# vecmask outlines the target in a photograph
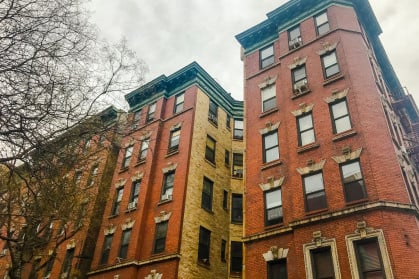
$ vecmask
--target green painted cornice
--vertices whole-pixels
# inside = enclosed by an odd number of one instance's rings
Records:
[[[369,3],[367,0],[290,0],[290,1],[267,14],[267,19],[251,28],[237,35],[236,38],[244,49],[246,54],[253,51],[270,42],[271,42],[277,38],[279,33],[297,24],[306,18],[311,17],[330,6],[334,4],[354,7],[362,24],[370,36],[377,36],[381,33],[381,29]]]
[[[162,75],[128,94],[124,96],[130,106],[130,110],[134,110],[135,108],[144,106],[144,105],[162,97],[168,98],[181,92],[193,85],[198,85],[209,97],[233,116],[237,116],[239,117],[243,115],[243,102],[233,99],[230,94],[223,89],[198,63],[193,62],[169,76]]]

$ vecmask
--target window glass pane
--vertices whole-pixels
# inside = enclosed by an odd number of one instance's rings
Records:
[[[321,173],[319,173],[317,174],[304,177],[304,183],[307,195],[309,193],[310,193],[321,190],[323,190],[323,177]]]
[[[333,105],[332,104],[332,109],[333,115],[335,119],[348,114],[347,105],[346,106],[346,101],[342,101],[342,102],[337,103]]]
[[[266,193],[266,204],[267,208],[271,208],[276,207],[282,205],[282,203],[281,190],[279,189],[274,191]]]
[[[277,146],[278,144],[278,140],[277,133],[274,133],[264,136],[264,143],[265,149],[268,149],[274,146]]]
[[[353,163],[342,165],[342,172],[344,183],[345,183],[357,180],[362,179],[362,176],[360,168],[359,162],[353,162]]]
[[[208,137],[207,138],[207,147],[209,147],[212,151],[215,147],[215,141]]]
[[[266,162],[270,162],[276,160],[280,159],[279,158],[279,156],[278,149],[276,148],[268,150],[266,152],[266,157],[265,155]]]
[[[298,118],[300,131],[303,131],[313,127],[312,115],[310,114],[307,115],[302,117],[300,117]]]
[[[262,60],[270,56],[274,55],[274,53],[273,46],[270,46],[262,50],[261,51],[260,53],[261,57]]]
[[[326,249],[312,251],[312,255],[313,265],[315,273],[315,278],[326,279],[330,278],[333,279],[334,277],[334,270],[332,258],[330,248]]]
[[[314,130],[311,129],[311,130],[306,131],[301,133],[301,144],[302,146],[307,144],[315,142],[315,139]]]
[[[332,65],[337,63],[336,55],[335,52],[333,52],[327,55],[323,56],[323,61],[325,69],[326,68],[330,67]]]
[[[234,128],[237,129],[243,129],[243,120],[241,120],[235,119]]]
[[[262,100],[264,100],[264,101],[271,98],[275,97],[276,93],[275,95],[275,86],[270,86],[268,87],[263,89],[262,92]]]
[[[264,108],[262,108],[264,112],[274,108],[276,107],[276,99],[275,97],[269,100],[265,101],[264,100],[263,107]]]
[[[156,103],[154,103],[150,105],[149,110],[149,114],[154,113],[156,108]]]
[[[318,27],[318,34],[321,35],[329,31],[330,27],[329,28],[329,23],[326,23]]]
[[[327,13],[325,13],[327,12],[323,13],[320,15],[319,15],[315,18],[316,22],[316,25],[319,26],[327,22],[328,22]]]
[[[378,246],[376,241],[370,241],[372,242],[361,243],[357,245],[357,251],[359,256],[359,260],[361,267],[362,272],[365,273],[373,271],[379,271],[382,269],[380,259],[379,253]],[[375,276],[379,274],[375,274],[372,276],[367,276],[364,278],[385,278],[380,276]],[[381,272],[377,273],[381,274]]]
[[[178,95],[176,98],[176,104],[179,104],[184,102],[184,94],[180,94],[182,95]]]
[[[298,68],[293,71],[294,81],[298,81],[306,78],[306,73],[305,66]]]
[[[349,117],[350,116],[345,116],[347,117],[341,118],[335,121],[336,133],[338,133],[352,129],[351,128],[351,123]]]
[[[288,279],[287,274],[286,261],[284,260],[280,260],[282,261],[276,261],[268,262],[268,279]]]
[[[289,31],[289,39],[290,41],[295,39],[296,38],[300,37],[300,29],[298,25],[297,27]]]
[[[335,74],[339,73],[339,68],[337,64],[334,64],[336,65],[331,66],[326,69],[326,77],[329,77]]]

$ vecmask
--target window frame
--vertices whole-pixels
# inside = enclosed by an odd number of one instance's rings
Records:
[[[226,117],[226,127],[227,129],[231,129],[231,117],[227,112]]]
[[[287,279],[288,277],[287,265],[287,261],[285,257],[284,259],[281,259],[267,262],[267,278],[270,279]],[[281,269],[285,269],[285,276],[282,276],[281,275],[281,274],[273,273],[277,270],[273,270],[273,266],[279,265],[278,266],[278,268]],[[277,275],[282,277],[277,277],[274,275]]]
[[[275,57],[274,44],[271,44],[267,46],[260,49],[259,52],[259,63],[260,69],[263,69],[268,67],[274,64],[275,62]],[[265,51],[269,51],[267,56],[265,56],[264,52],[267,52]]]
[[[242,272],[243,260],[243,243],[238,241],[231,241],[230,244],[230,272],[234,274],[237,274]],[[238,268],[239,264],[240,262],[240,268]]]
[[[88,177],[87,187],[91,187],[95,184],[96,178],[98,175],[99,170],[99,166],[100,165],[96,164],[94,165],[93,165],[90,171],[89,178]]]
[[[168,220],[158,223],[156,223],[155,230],[154,242],[153,247],[153,254],[161,253],[165,251],[165,247],[167,235],[168,225]],[[158,245],[162,243],[162,245],[160,246]]]
[[[242,224],[243,222],[243,195],[238,193],[233,193],[231,196],[231,223],[234,224]]]
[[[227,190],[223,190],[223,195],[222,208],[225,210],[229,209],[228,208],[228,200],[229,192]]]
[[[133,153],[133,145],[130,145],[125,148],[124,155],[122,162],[122,167],[120,168],[124,169],[128,168],[130,164]]]
[[[201,200],[201,208],[203,208],[205,210],[212,212],[213,194],[214,182],[208,178],[204,176],[203,181],[202,191]]]
[[[288,35],[288,42],[289,50],[292,50],[297,48],[301,46],[302,45],[302,41],[301,30],[299,23],[298,25],[294,26],[287,31]],[[298,35],[296,36],[293,35],[294,30],[295,31],[298,30]]]
[[[301,115],[296,118],[297,122],[298,141],[298,145],[300,146],[304,146],[310,144],[315,143],[316,141],[315,131],[314,126],[313,115],[311,111]],[[301,120],[308,117],[310,117],[311,123],[311,127],[309,127],[303,130],[302,129],[300,121]],[[307,133],[310,132],[311,132],[312,136],[312,141],[307,142],[303,141],[303,134]]]
[[[174,114],[178,113],[182,111],[183,111],[184,105],[185,92],[183,92],[175,96],[174,107],[174,111],[173,109]]]
[[[174,170],[164,173],[163,180],[161,196],[161,201],[170,200],[172,200],[173,196],[173,192],[175,175],[175,170]],[[168,179],[171,178],[171,181]]]
[[[328,207],[327,200],[324,183],[324,177],[322,171],[318,171],[318,172],[308,174],[303,176],[303,190],[304,194],[305,208],[306,212],[310,212],[322,210],[326,210]],[[307,178],[317,176],[317,175],[321,175],[322,189],[313,191],[307,193]],[[321,207],[317,207],[311,208],[308,206],[310,205],[309,201],[308,196],[314,196],[318,198],[317,194],[321,192],[323,192],[322,198],[323,197],[322,203],[323,201],[325,206]]]
[[[208,116],[208,120],[216,126],[218,126],[218,106],[214,101],[210,99],[209,101]]]
[[[136,208],[138,204],[139,195],[141,187],[141,179],[137,179],[137,180],[132,181],[131,190],[128,207],[129,207],[129,204],[134,204],[134,206],[132,207]]]
[[[233,153],[233,160],[232,173],[232,177],[237,178],[243,178],[244,172],[244,165],[243,167],[244,162],[244,158],[243,153]],[[241,157],[241,161],[240,159]]]
[[[265,211],[264,209],[265,215],[265,226],[270,226],[280,224],[284,223],[283,222],[283,210],[282,193],[282,189],[283,188],[280,187],[267,191],[264,192],[264,199],[265,207],[264,205]],[[274,206],[268,207],[268,195],[273,194],[276,192],[280,193],[279,194],[279,199],[280,205],[278,206],[272,207]],[[269,219],[269,211],[277,209],[278,207],[280,211],[280,217],[275,219]]]
[[[238,140],[243,140],[244,130],[244,123],[243,119],[236,119],[235,117],[234,122],[233,139]],[[241,123],[241,129],[240,127],[239,123]]]
[[[137,159],[138,162],[144,162],[146,159],[150,142],[150,137],[146,138],[141,141],[140,148]]]
[[[351,119],[349,109],[348,103],[346,98],[343,98],[331,103],[330,102],[329,108],[331,116],[333,133],[336,134],[342,133],[350,130],[353,128]],[[345,103],[346,110],[346,114],[342,115],[338,117],[335,117],[335,114],[333,110],[333,107],[338,105],[342,103]],[[339,120],[343,119],[346,118],[347,118],[347,123],[349,124],[350,128],[345,130],[339,130],[338,132],[338,125],[335,123]]]
[[[301,65],[292,69],[291,72],[293,88],[293,92],[297,93],[295,94],[299,93],[299,94],[307,90],[307,86],[308,82],[307,76],[306,65],[304,64],[302,65]],[[297,79],[297,73],[302,70],[303,70],[304,74],[302,77]],[[306,88],[303,87],[305,86]]]
[[[278,130],[275,130],[271,131],[262,135],[262,144],[263,158],[263,162],[264,164],[272,162],[280,159],[279,140],[279,135]],[[267,149],[266,145],[266,141],[265,139],[270,136],[274,135],[275,134],[276,135],[276,139],[277,141],[276,145],[269,146]],[[277,158],[272,159],[268,161],[267,160],[267,152],[273,150],[276,149]]]
[[[227,258],[226,256],[227,248],[227,241],[225,239],[221,239],[221,244],[220,255],[220,259],[222,262],[226,262]]]
[[[71,249],[67,249],[66,252],[65,257],[62,263],[60,275],[60,278],[70,278],[70,273],[72,268],[72,264],[75,254],[75,248],[69,248]]]
[[[179,147],[180,139],[180,134],[181,130],[182,129],[178,128],[171,131],[170,132],[169,140],[168,153],[172,153],[178,151]]]
[[[381,251],[379,242],[377,237],[370,237],[372,238],[367,238],[354,241],[353,240],[353,244],[355,255],[359,278],[364,279],[365,277],[365,273],[370,271],[365,271],[363,270],[363,266],[361,261],[360,256],[359,246],[362,244],[369,244],[373,243],[377,246],[375,246],[378,258],[379,258],[379,262],[381,274],[385,276],[386,278],[386,272],[384,266],[383,260],[383,256]],[[373,270],[376,271],[378,270]]]
[[[202,226],[200,226],[198,242],[198,262],[206,265],[210,265],[210,257],[211,237],[211,231]]]
[[[154,120],[155,118],[156,109],[157,105],[157,102],[155,102],[151,103],[148,107],[146,122],[150,122]]]
[[[359,159],[355,159],[350,161],[339,164],[340,171],[341,173],[341,177],[343,188],[345,200],[346,203],[351,203],[353,202],[362,201],[368,198],[367,191],[366,192],[365,182],[361,166],[360,161]],[[346,166],[353,165],[353,164],[357,164],[359,172],[361,178],[349,181],[350,182],[345,182],[344,172],[343,168]],[[347,187],[352,187],[348,185],[350,185],[355,182],[357,183],[360,181],[362,181],[361,185],[362,195],[360,198],[351,200],[348,199],[348,194]]]
[[[275,83],[261,89],[261,109],[262,113],[268,112],[277,108],[276,88],[276,84]],[[273,90],[273,95],[272,93],[270,90]]]
[[[230,151],[226,149],[225,151],[224,158],[224,162],[225,166],[229,167],[230,165]]]
[[[120,210],[122,198],[123,196],[123,187],[116,188],[115,195],[112,207],[111,216],[113,216],[118,215]]]
[[[329,32],[330,30],[330,25],[329,23],[327,11],[323,11],[322,13],[317,14],[314,18],[315,25],[316,29],[316,32],[317,36],[320,36],[325,34]],[[322,16],[325,15],[326,17],[326,21],[320,24],[318,22],[318,18]],[[327,30],[321,31],[320,33],[320,29],[324,26],[326,26],[327,24]]]
[[[332,275],[333,278],[336,278],[335,271],[335,267],[332,252],[332,247],[330,246],[325,246],[314,249],[310,249],[311,271],[314,279],[328,279],[331,277],[320,277],[318,276],[319,272],[319,266],[317,263],[315,255],[319,254],[326,251],[328,252],[328,260],[330,260],[331,266],[327,267],[331,269]]]
[[[205,159],[214,164],[215,164],[216,146],[216,140],[210,136],[208,134],[206,140],[205,158]],[[208,143],[212,143],[213,144],[213,148],[210,148],[212,147],[208,145]]]
[[[131,236],[132,230],[131,228],[127,229],[122,231],[120,246],[118,254],[118,258],[125,259],[127,258],[128,253],[128,249]]]
[[[324,78],[324,80],[327,80],[333,78],[333,77],[341,74],[341,72],[337,57],[336,49],[334,49],[334,50],[326,52],[325,54],[321,55],[321,60]],[[326,58],[332,56],[333,54],[335,62],[334,63],[326,66],[325,61]],[[328,70],[334,67],[337,66],[337,71],[334,72],[330,74],[327,73]]]
[[[108,263],[110,252],[112,245],[114,234],[108,234],[104,236],[104,239],[102,249],[101,256],[99,264],[103,265]]]

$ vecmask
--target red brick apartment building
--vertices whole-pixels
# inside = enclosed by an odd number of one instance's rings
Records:
[[[338,0],[292,0],[267,14],[267,19],[236,36],[242,47],[244,65],[245,157],[244,224],[244,278],[288,279],[315,278],[392,278],[419,279],[419,237],[418,184],[417,177],[418,111],[411,96],[405,94],[379,41],[380,27],[368,2],[363,0],[342,1]]]
[[[195,62],[167,77],[161,76],[127,95],[126,99],[130,106],[129,121],[116,167],[110,193],[96,247],[89,279],[116,278],[227,278],[242,275],[242,252],[243,146],[243,102],[235,100],[226,92]]]

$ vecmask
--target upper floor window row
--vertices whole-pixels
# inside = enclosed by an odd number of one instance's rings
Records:
[[[259,50],[259,63],[260,69],[263,69],[273,64],[274,64],[275,60],[274,45],[272,44]],[[289,50],[293,50],[303,45],[303,42],[300,25],[296,25],[287,31],[288,37],[288,44]],[[330,30],[330,26],[327,13],[328,12],[324,11],[314,17],[315,28],[318,36],[320,36],[326,33]]]

